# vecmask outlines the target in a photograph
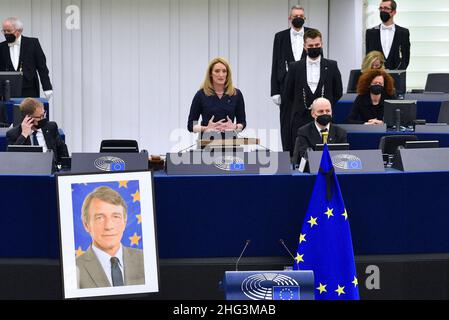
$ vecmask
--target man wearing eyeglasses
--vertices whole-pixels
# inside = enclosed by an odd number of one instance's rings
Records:
[[[397,3],[394,0],[382,1],[379,7],[380,17],[382,24],[366,30],[366,53],[376,50],[384,53],[385,61],[385,68],[391,70],[404,70],[408,68],[410,57],[410,35],[409,30],[394,23],[394,16],[396,15]]]
[[[304,48],[304,42],[303,38],[304,34],[309,28],[303,26],[306,20],[304,8],[295,4],[290,11],[290,15],[288,19],[292,27],[276,33],[274,38],[272,62],[271,81],[271,96],[275,104],[279,106],[281,105],[281,95],[283,91],[286,76],[290,64],[306,57],[306,52]],[[285,113],[281,108],[280,111],[281,136],[285,136],[281,133],[286,130],[282,124]],[[286,145],[284,139],[282,143],[285,151]]]
[[[14,16],[3,21],[2,28],[2,32],[6,40],[0,44],[0,71],[16,71],[23,72],[22,97],[40,97],[39,78],[40,78],[45,97],[49,100],[53,93],[49,75],[49,71],[46,64],[46,58],[38,39],[22,36],[23,28],[23,23]]]
[[[20,105],[20,109],[23,117],[23,120],[21,124],[7,131],[6,136],[8,145],[35,145],[43,147],[43,151],[52,150],[56,164],[60,164],[62,157],[68,157],[69,155],[67,147],[63,140],[61,139],[56,122],[48,121],[43,104],[36,99],[32,98],[25,98]]]

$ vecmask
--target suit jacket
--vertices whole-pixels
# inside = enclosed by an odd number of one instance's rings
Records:
[[[8,43],[5,41],[0,44],[0,71],[18,71],[22,70],[23,74],[22,97],[39,97],[40,95],[38,73],[42,84],[43,91],[52,90],[52,86],[49,77],[49,71],[46,65],[46,58],[44,53],[37,38],[26,37],[22,35],[18,70],[15,70],[12,63]]]
[[[292,64],[287,75],[285,90],[281,102],[281,108],[285,116],[281,121],[281,128],[284,127],[281,131],[282,142],[285,150],[290,151],[291,157],[293,154],[294,144],[296,137],[298,128],[312,121],[312,119],[309,108],[315,99],[322,96],[326,98],[334,105],[341,97],[343,93],[341,74],[335,61],[321,57],[320,72],[320,79],[315,93],[312,92],[307,82],[307,74],[306,59],[298,61]]]
[[[323,143],[322,138],[315,125],[314,121],[303,126],[297,130],[297,135],[292,159],[292,163],[297,164],[301,161],[300,160],[305,154],[308,148],[314,148],[318,144]],[[329,144],[334,143],[347,143],[347,134],[345,130],[335,125],[331,124],[329,129],[328,142]]]
[[[408,29],[395,25],[395,32],[391,48],[388,57],[385,57],[385,68],[392,70],[404,70],[408,68],[410,57],[410,34]],[[380,36],[380,25],[366,30],[366,53],[376,50],[384,53],[382,46]]]
[[[78,289],[88,288],[111,287],[112,285],[109,281],[100,263],[91,246],[84,254],[76,258]],[[122,246],[123,250],[124,283],[124,285],[138,285],[145,284],[144,263],[142,250],[128,247]]]
[[[284,30],[279,32],[275,34],[273,48],[272,62],[271,81],[271,96],[279,94],[283,92],[284,83],[286,75],[288,71],[289,65],[295,61],[293,52],[292,48],[291,37],[291,28]],[[304,49],[300,59],[304,59],[307,55]],[[311,28],[304,27],[304,32]]]
[[[56,122],[48,122],[42,129],[43,135],[48,149],[53,150],[54,156],[56,163],[60,163],[62,157],[68,157],[69,155],[68,150],[66,144],[62,140],[59,134],[58,127]],[[31,145],[31,138],[29,135],[26,139],[22,134],[22,129],[20,124],[7,131],[6,136],[7,141],[7,145]]]
[[[9,127],[8,121],[7,110],[6,106],[4,103],[0,102],[0,127]]]

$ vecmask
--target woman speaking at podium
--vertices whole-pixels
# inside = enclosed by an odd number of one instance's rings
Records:
[[[214,132],[239,131],[243,130],[246,125],[246,120],[244,100],[241,91],[233,86],[231,69],[229,64],[224,58],[218,57],[211,60],[209,63],[204,81],[200,89],[195,95],[192,102],[188,119],[188,130],[195,133]],[[201,115],[201,123],[198,122]]]

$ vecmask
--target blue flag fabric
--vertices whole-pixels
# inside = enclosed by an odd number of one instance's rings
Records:
[[[345,207],[336,175],[331,160],[327,145],[325,145],[321,159],[320,168],[299,238],[299,242],[294,265],[294,270],[313,270],[315,282],[315,300],[359,300],[358,282],[356,272],[348,214]]]

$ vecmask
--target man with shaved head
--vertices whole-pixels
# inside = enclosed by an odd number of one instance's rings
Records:
[[[330,101],[325,98],[316,98],[312,104],[311,109],[311,117],[315,120],[307,124],[298,129],[292,161],[294,164],[298,164],[300,160],[305,154],[308,148],[314,148],[317,144],[326,143],[347,143],[347,134],[345,130],[333,124],[332,123],[332,107]]]

